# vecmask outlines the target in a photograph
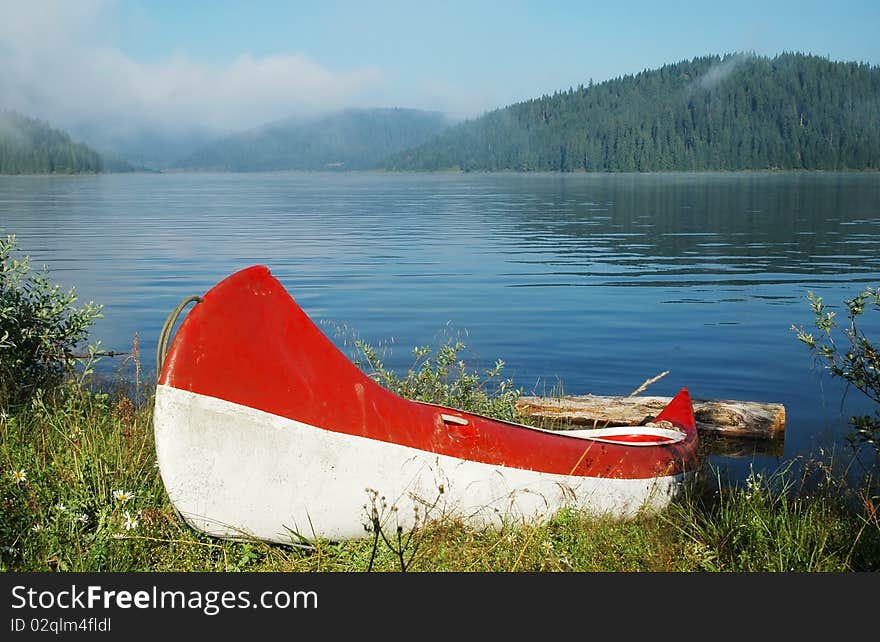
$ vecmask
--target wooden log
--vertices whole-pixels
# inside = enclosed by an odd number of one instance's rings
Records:
[[[547,424],[572,424],[577,426],[628,425],[637,425],[654,417],[671,401],[671,397],[649,396],[618,397],[612,396],[580,395],[557,397],[522,397],[517,406],[520,413],[528,419],[539,420]],[[785,409],[783,404],[729,400],[706,400],[692,399],[698,431],[723,436],[756,439],[779,439],[783,437],[785,426]]]

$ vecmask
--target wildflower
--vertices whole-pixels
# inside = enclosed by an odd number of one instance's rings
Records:
[[[123,490],[113,490],[113,497],[117,500],[121,502],[126,502],[135,497],[134,492]]]
[[[32,529],[34,532],[38,532],[42,531],[43,528],[41,524],[37,523],[32,527]]]
[[[25,469],[21,469],[17,470],[13,470],[11,474],[15,483],[18,484],[26,480],[27,475]]]
[[[126,530],[131,530],[137,528],[139,522],[136,516],[134,518],[128,511],[123,512],[123,527]]]
[[[89,516],[85,513],[81,513],[75,516],[75,518],[80,522],[84,524],[88,523],[89,519]]]
[[[753,496],[757,498],[763,482],[763,476],[759,473],[752,471],[746,479],[746,487],[745,498],[749,501]]]
[[[61,502],[60,502],[55,505],[55,509],[59,512],[65,512],[67,509],[65,505]]]
[[[544,541],[542,545],[542,546],[547,553],[551,552],[553,549],[553,543],[550,541]]]

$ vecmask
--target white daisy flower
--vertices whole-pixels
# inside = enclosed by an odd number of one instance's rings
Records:
[[[135,494],[133,492],[119,489],[121,490],[114,490],[112,494],[115,499],[122,502],[126,502],[134,498]]]
[[[136,516],[132,516],[128,511],[123,512],[123,527],[126,530],[132,530],[137,528],[139,522]]]

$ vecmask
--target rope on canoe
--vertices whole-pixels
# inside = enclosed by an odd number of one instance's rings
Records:
[[[199,303],[204,299],[196,294],[185,298],[169,315],[166,319],[161,329],[157,346],[156,363],[157,373],[161,373],[163,364],[167,351],[172,332],[173,327],[179,315],[188,304],[194,302]]]

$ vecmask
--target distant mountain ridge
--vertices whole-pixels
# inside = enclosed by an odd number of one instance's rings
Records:
[[[155,124],[129,122],[120,117],[111,122],[77,122],[67,130],[98,151],[102,156],[108,171],[113,171],[117,167],[140,171],[153,172],[162,171],[173,163],[217,138],[204,127],[192,128],[181,126],[171,128]]]
[[[359,170],[375,168],[391,154],[420,144],[445,130],[450,124],[446,117],[438,112],[399,108],[377,108],[373,109],[348,109],[308,121],[290,120],[269,124],[253,130],[229,136],[207,145],[171,166],[176,169],[207,170],[241,172],[291,170]]]
[[[643,172],[737,170],[880,170],[880,67],[788,52],[771,58],[747,53],[700,57],[516,103],[456,124],[438,112],[401,108],[348,109],[308,120],[287,119],[209,142],[210,131],[192,126],[159,131],[144,123],[76,124],[86,143],[75,142],[67,132],[12,111],[0,111],[0,173],[60,173],[182,170],[246,172],[295,170],[330,171],[383,169],[393,171],[639,171]]]
[[[104,162],[100,154],[87,145],[73,141],[66,131],[53,128],[47,122],[25,116],[14,111],[1,111],[0,116],[0,174],[52,174],[95,173],[104,171]]]
[[[388,170],[545,171],[681,171],[772,169],[880,169],[880,68],[861,63],[837,62],[811,55],[788,53],[771,58],[747,54],[701,57],[587,86],[581,86],[499,109],[453,127],[429,142],[394,155],[383,165]]]

